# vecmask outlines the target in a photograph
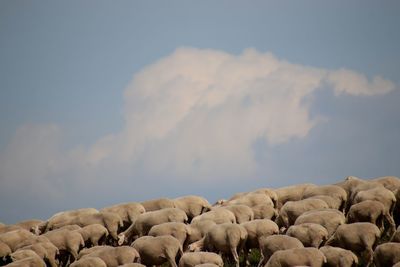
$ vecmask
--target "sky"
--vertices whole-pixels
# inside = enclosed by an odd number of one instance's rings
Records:
[[[391,175],[400,176],[400,33],[400,5],[398,1],[111,1],[44,1],[2,0],[0,4],[0,222],[10,223],[33,218],[46,219],[58,211],[87,207],[99,208],[123,202],[194,194],[204,196],[211,202],[260,187],[278,187],[307,182],[319,184],[335,183],[350,175],[366,178]]]

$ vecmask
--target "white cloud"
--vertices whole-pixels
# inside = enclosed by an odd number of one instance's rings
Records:
[[[330,72],[328,76],[327,81],[332,84],[336,94],[340,94],[345,93],[352,95],[370,95],[385,94],[395,89],[395,85],[390,81],[386,80],[380,76],[374,76],[371,82],[369,82],[366,76],[351,70],[343,69],[338,70]]]
[[[2,183],[17,185],[26,181],[49,187],[48,179],[55,183],[62,183],[56,177],[64,177],[67,172],[78,183],[90,183],[108,173],[114,173],[113,182],[122,174],[140,172],[150,176],[167,173],[171,176],[184,178],[247,177],[255,170],[256,163],[253,157],[252,145],[261,138],[265,138],[271,145],[282,144],[294,138],[304,138],[318,122],[320,118],[310,118],[309,96],[324,85],[330,84],[337,94],[370,95],[386,93],[394,89],[393,83],[378,76],[370,82],[364,75],[351,70],[342,69],[334,71],[295,64],[279,59],[270,53],[261,53],[253,49],[248,49],[238,56],[219,51],[190,48],[179,48],[172,54],[146,67],[134,76],[124,93],[125,104],[124,108],[125,126],[122,131],[102,138],[86,149],[79,147],[68,151],[61,147],[61,132],[55,125],[24,126],[19,129],[6,150],[1,153],[0,176]]]
[[[106,158],[129,162],[140,160],[150,172],[161,173],[167,170],[172,171],[179,176],[190,176],[194,173],[205,176],[217,173],[218,175],[247,174],[255,167],[251,146],[258,138],[266,138],[271,145],[285,142],[292,138],[303,138],[317,121],[309,117],[308,107],[303,100],[319,86],[326,71],[292,64],[279,60],[269,53],[262,54],[252,49],[245,50],[242,55],[236,56],[219,51],[182,48],[177,50],[171,55],[147,67],[135,75],[132,82],[125,91],[125,110],[126,128],[121,134],[105,138],[93,146],[90,153],[92,160],[100,162]]]
[[[36,125],[28,124],[20,127],[10,141],[6,148],[0,155],[0,175],[1,187],[4,192],[11,192],[29,194],[40,194],[49,195],[55,197],[63,193],[57,185],[63,182],[59,178],[61,173],[69,172],[74,168],[78,167],[78,163],[82,156],[78,147],[72,150],[67,151],[61,146],[63,137],[61,129],[56,125],[52,124],[46,125]]]

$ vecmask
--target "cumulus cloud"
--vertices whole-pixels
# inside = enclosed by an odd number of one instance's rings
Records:
[[[390,81],[386,80],[380,76],[374,76],[370,83],[365,75],[356,72],[351,70],[343,69],[338,70],[330,72],[327,78],[327,81],[332,84],[336,94],[340,94],[345,93],[352,95],[368,95],[385,94],[395,89],[395,85]]]
[[[17,129],[16,133],[10,141],[5,149],[0,155],[0,173],[1,189],[5,192],[21,193],[34,195],[39,194],[49,195],[52,197],[60,196],[61,192],[58,185],[64,182],[61,179],[61,174],[70,172],[77,167],[81,156],[78,148],[67,151],[62,147],[63,139],[63,135],[59,126],[53,124],[41,125],[26,124]]]
[[[261,53],[253,49],[248,49],[238,56],[221,51],[190,48],[179,48],[173,53],[136,73],[124,93],[124,113],[125,125],[122,131],[103,137],[87,148],[78,147],[67,150],[61,147],[61,133],[58,127],[53,125],[40,126],[22,126],[0,156],[0,178],[2,182],[10,185],[22,180],[47,186],[50,179],[52,184],[61,183],[67,172],[78,183],[88,183],[113,172],[113,181],[119,177],[129,174],[133,177],[139,172],[150,177],[168,173],[170,177],[207,179],[251,176],[256,167],[252,145],[262,137],[271,145],[278,145],[295,138],[305,138],[321,118],[309,116],[314,92],[328,84],[337,94],[360,95],[370,96],[387,93],[395,88],[393,83],[378,76],[369,81],[364,75],[348,69],[330,70],[300,65],[281,60],[270,53]]]

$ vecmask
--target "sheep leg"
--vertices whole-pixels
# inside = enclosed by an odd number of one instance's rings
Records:
[[[257,266],[257,267],[261,267],[265,265],[266,264],[266,260],[264,259],[266,259],[263,254],[262,251],[261,254],[260,260]],[[261,251],[261,248],[260,250]]]
[[[383,234],[385,230],[385,226],[384,221],[385,216],[384,213],[383,213],[379,215],[378,218],[370,220],[372,221],[370,222],[374,224],[377,225],[381,232]]]
[[[91,237],[90,240],[91,246],[98,246],[98,239],[93,237]]]
[[[77,250],[73,249],[69,249],[68,251],[69,251],[71,255],[70,256],[69,258],[70,262],[71,263],[76,260],[78,259],[78,255]],[[71,257],[72,255],[72,259]]]
[[[375,267],[382,267],[379,260],[375,257],[372,258],[374,258],[373,261],[375,265]]]
[[[102,235],[98,240],[97,239],[96,245],[93,246],[95,246],[104,245],[107,238],[107,234]],[[119,235],[118,237],[118,243],[119,241]],[[118,244],[119,246],[119,243]]]
[[[250,262],[248,260],[249,249],[246,247],[244,247],[243,250],[243,255],[244,261],[246,266],[250,265]]]
[[[366,267],[369,267],[373,260],[373,252],[371,248],[367,247],[366,250],[366,258],[367,260]]]
[[[236,250],[236,248],[231,248],[231,252],[235,261],[236,264],[235,265],[236,267],[240,267],[239,264],[239,256]]]
[[[171,267],[178,267],[176,263],[174,258],[170,257],[168,257],[168,261]]]
[[[325,243],[325,245],[327,245],[334,246],[335,244],[335,234],[334,234],[329,238],[328,239]]]
[[[59,262],[59,266],[66,266],[68,262],[70,256],[68,252],[64,250],[62,250],[58,256]]]
[[[389,231],[388,229],[389,236],[391,236],[395,233],[396,229],[396,225],[394,220],[392,216],[389,215],[391,214],[385,214],[384,216],[387,221],[388,222],[390,226],[389,227]]]
[[[118,240],[118,234],[116,229],[108,229],[109,231],[109,233],[113,240]]]
[[[345,214],[346,205],[346,201],[344,200],[343,199],[340,205],[339,210],[342,211],[343,214]]]
[[[57,267],[57,263],[56,263],[54,258],[50,257],[47,258],[50,266],[53,267]]]

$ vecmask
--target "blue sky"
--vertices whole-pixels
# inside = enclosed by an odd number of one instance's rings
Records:
[[[186,194],[201,194],[211,201],[260,186],[276,187],[302,182],[331,183],[350,175],[368,178],[387,175],[400,176],[400,90],[400,31],[400,5],[395,1],[337,1],[330,3],[318,1],[275,2],[271,1],[176,1],[161,2],[150,1],[0,1],[0,221],[9,223],[28,218],[46,218],[60,210],[91,206],[98,208],[119,202],[141,200],[161,196],[173,197]]]

